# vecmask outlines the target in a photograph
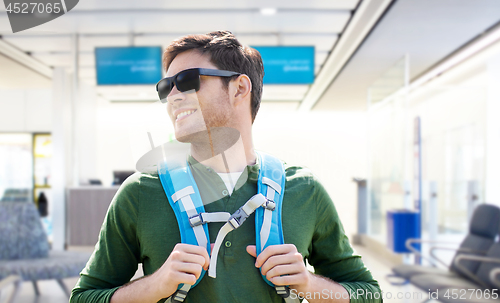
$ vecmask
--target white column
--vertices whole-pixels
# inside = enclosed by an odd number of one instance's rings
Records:
[[[490,58],[487,64],[488,76],[488,88],[486,118],[486,158],[485,165],[486,169],[485,192],[485,202],[500,205],[500,182],[500,119],[497,117],[500,112],[500,54]]]
[[[439,221],[438,212],[439,209],[438,204],[438,185],[437,181],[431,181],[427,184],[429,184],[428,197],[428,215],[429,217],[428,224],[429,240],[433,241],[437,240],[438,231],[439,231],[438,225]]]
[[[88,183],[89,179],[94,179],[98,177],[97,170],[97,138],[96,120],[97,118],[97,96],[95,88],[83,82],[79,82],[78,98],[74,106],[76,107],[74,123],[75,130],[74,134],[75,146],[77,150],[76,154],[78,158],[77,174],[74,173],[76,180],[73,180],[73,184],[80,185]]]
[[[78,127],[80,119],[78,113],[80,108],[79,103],[80,96],[79,73],[79,35],[74,33],[73,40],[73,86],[71,102],[71,120],[72,124],[70,141],[71,139],[72,165],[72,186],[79,186],[79,149],[78,142],[79,138],[78,133]]]
[[[72,92],[71,86],[71,80],[65,72],[63,68],[55,67],[53,73],[52,129],[53,147],[52,170],[52,182],[53,202],[51,206],[51,210],[53,221],[53,242],[52,248],[55,250],[63,250],[65,247],[65,232],[66,228],[65,223],[66,211],[65,194],[66,186],[71,184],[71,101]]]

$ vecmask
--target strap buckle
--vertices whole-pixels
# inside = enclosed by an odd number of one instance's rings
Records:
[[[266,198],[266,201],[264,205],[262,206],[268,210],[274,211],[276,207],[276,203],[273,200],[269,199]]]
[[[239,227],[248,217],[248,216],[240,207],[236,212],[231,215],[228,221],[232,226],[235,229]]]
[[[171,297],[172,298],[172,302],[181,303],[185,300],[186,297],[188,292],[180,289],[173,293]]]
[[[195,227],[203,224],[206,223],[203,219],[201,212],[200,214],[199,214],[189,217],[189,222],[191,226],[191,227]]]

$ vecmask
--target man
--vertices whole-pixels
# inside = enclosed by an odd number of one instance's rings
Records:
[[[230,32],[221,31],[200,35],[191,35],[172,42],[163,55],[167,78],[159,82],[157,88],[161,99],[167,103],[167,111],[174,125],[176,139],[191,144],[191,154],[188,161],[207,212],[227,211],[232,214],[257,192],[257,178],[259,166],[252,142],[252,125],[259,107],[262,90],[263,66],[259,53],[251,48],[243,47]],[[269,246],[256,257],[255,223],[250,219],[226,236],[218,254],[217,278],[204,276],[196,287],[190,290],[184,302],[284,302],[274,289],[263,281],[260,271],[274,285],[290,285],[291,297],[300,295],[314,302],[379,302],[380,294],[379,286],[362,262],[360,256],[354,255],[332,202],[325,190],[309,171],[300,167],[286,166],[286,182],[283,202],[282,221],[285,244]],[[181,243],[178,225],[157,174],[136,173],[127,180],[112,201],[94,252],[72,293],[71,302],[156,302],[169,297],[176,291],[179,284],[193,285],[211,262],[206,248]],[[138,263],[143,263],[144,277],[128,283],[136,271]],[[222,223],[212,223],[208,226],[211,239],[215,239]],[[315,269],[315,274],[310,273],[305,266],[305,258]]]

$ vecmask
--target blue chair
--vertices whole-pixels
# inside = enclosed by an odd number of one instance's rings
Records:
[[[480,204],[474,211],[469,227],[469,231],[458,249],[454,249],[456,252],[452,262],[447,269],[442,269],[437,267],[405,264],[396,266],[392,270],[396,276],[408,281],[421,281],[421,276],[425,275],[429,277],[433,276],[437,279],[453,279],[463,275],[464,268],[472,272],[476,272],[480,264],[480,261],[467,259],[462,262],[462,266],[458,267],[454,261],[458,256],[468,255],[485,256],[488,251],[494,243],[497,236],[500,223],[500,209],[498,206],[489,204]],[[444,247],[431,247],[431,261],[437,261],[446,266],[446,264],[434,255],[433,251],[437,249],[444,249]],[[411,241],[407,241],[407,248],[413,249],[410,245]],[[434,292],[438,287],[436,283],[436,286],[429,288]]]
[[[18,276],[23,281],[31,281],[34,287],[37,297],[40,293],[37,283],[38,280],[43,280],[52,279],[56,280],[69,299],[70,292],[63,282],[63,279],[71,277],[78,277],[80,272],[85,266],[91,254],[87,253],[68,251],[50,251],[47,237],[40,220],[40,216],[34,203],[28,202],[0,202],[0,281],[6,279],[10,276]],[[15,301],[18,286],[9,300],[10,303]]]
[[[500,295],[498,291],[500,284],[496,276],[500,271],[500,242],[495,242],[489,249],[484,256],[480,255],[461,254],[456,257],[453,262],[455,267],[460,270],[460,274],[455,277],[441,277],[434,275],[418,275],[411,278],[411,283],[425,291],[431,289],[439,294],[439,301],[446,303],[460,303],[465,301],[469,303],[500,302]],[[470,268],[471,262],[478,262],[478,266]]]

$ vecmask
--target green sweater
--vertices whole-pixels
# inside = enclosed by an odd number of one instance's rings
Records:
[[[181,242],[178,225],[173,211],[170,206],[157,174],[145,174],[137,173],[127,179],[112,200],[93,254],[71,294],[70,303],[108,302],[115,291],[130,280],[137,270],[138,263],[142,263],[145,276],[154,273],[166,260],[176,244]],[[286,166],[286,182],[282,213],[282,223],[285,242],[293,244],[315,270],[316,274],[326,277],[341,284],[354,295],[358,289],[370,294],[380,293],[380,288],[358,255],[354,255],[333,203],[326,191],[308,169]],[[190,290],[185,302],[283,302],[274,289],[266,284],[254,264],[256,259],[246,252],[246,246],[255,244],[255,220],[252,214],[242,226],[227,235],[219,252],[217,264],[217,278],[210,278],[207,273],[197,286]],[[233,213],[257,192],[258,163],[247,167],[236,183],[233,194],[229,196],[225,185],[216,172],[190,158],[191,168],[205,205],[206,212],[223,211]],[[214,242],[222,223],[209,223],[210,240]],[[374,299],[351,296],[351,302],[382,302]]]

